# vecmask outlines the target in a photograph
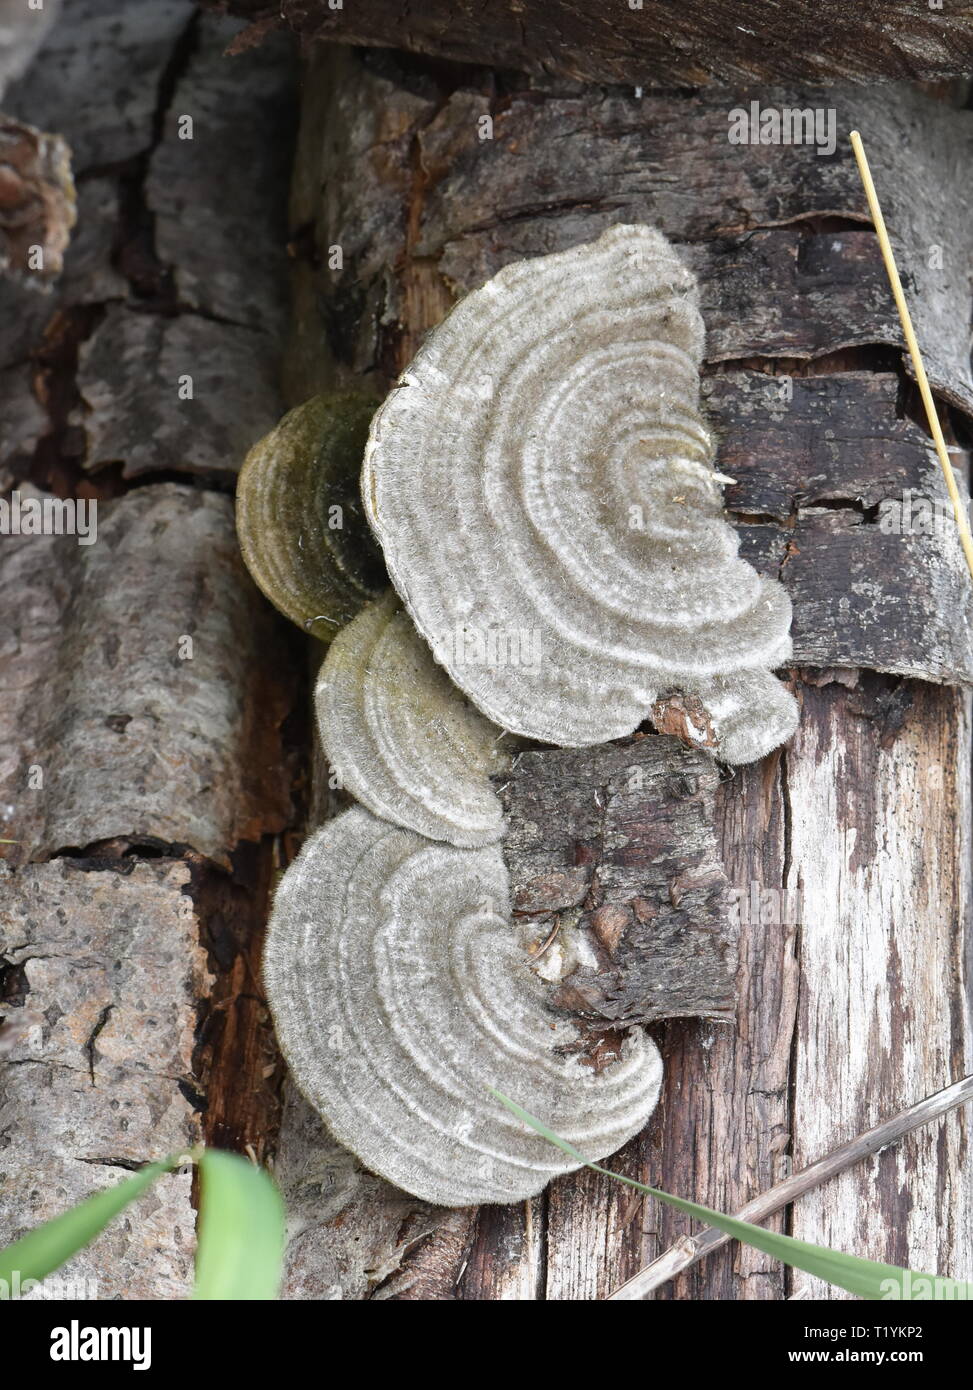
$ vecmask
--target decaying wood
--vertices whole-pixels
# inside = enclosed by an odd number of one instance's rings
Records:
[[[907,1134],[946,1115],[952,1110],[973,1100],[973,1076],[967,1076],[961,1081],[923,1099],[899,1114],[878,1124],[756,1197],[733,1215],[738,1220],[758,1224],[780,1211],[816,1187],[890,1147]],[[718,1248],[727,1244],[733,1238],[714,1227],[708,1227],[697,1236],[688,1236],[657,1258],[651,1265],[609,1296],[614,1300],[629,1301],[647,1298],[652,1291]],[[803,1291],[792,1297],[806,1297]]]
[[[75,216],[75,194],[70,169],[70,152],[65,141],[58,135],[50,135],[0,114],[0,271],[29,280],[32,276],[41,286],[60,272]]]
[[[792,868],[799,868],[804,907],[796,954],[801,979],[792,1078],[792,1163],[798,1168],[912,1099],[963,1075],[969,1042],[965,937],[970,895],[970,723],[968,694],[907,682],[891,693],[865,678],[853,691],[832,684],[806,691],[802,721],[788,760]],[[973,1189],[967,1157],[968,1117],[954,1115],[941,1124],[914,1132],[901,1145],[808,1195],[792,1211],[791,1234],[915,1269],[970,1278]],[[794,1276],[793,1289],[809,1288],[811,1297],[836,1295],[805,1275]]]
[[[970,640],[952,536],[885,533],[880,518],[911,489],[940,498],[925,436],[915,422],[898,329],[850,158],[822,158],[810,147],[728,146],[726,113],[748,94],[710,91],[690,97],[590,91],[396,60],[387,54],[321,53],[308,72],[292,207],[297,276],[287,387],[296,400],[323,386],[367,381],[382,389],[454,300],[508,261],[586,241],[614,221],[656,222],[704,274],[710,337],[707,395],[748,554],[793,587],[798,657],[820,667],[797,682],[805,719],[796,745],[716,787],[716,825],[723,870],[741,905],[736,941],[738,1009],[734,1023],[678,1019],[659,1032],[667,1073],[655,1121],[612,1162],[621,1171],[723,1210],[735,1210],[801,1165],[961,1075],[970,1029],[959,950],[968,922],[968,696],[954,689],[855,669],[885,665],[935,680],[970,678]],[[315,1286],[317,1266],[340,1270],[345,1298],[602,1298],[685,1233],[688,1223],[587,1170],[554,1183],[540,1203],[466,1215],[411,1212],[389,1240],[397,1197],[385,1184],[371,1187],[369,1208],[304,1207],[315,1241],[291,1249],[290,1294]],[[942,399],[965,411],[971,402],[967,354],[969,219],[956,175],[970,155],[971,118],[900,87],[873,94],[839,87],[820,94],[782,93],[761,99],[835,107],[840,133],[860,124],[924,320],[920,333]],[[960,1160],[967,1119],[955,1114],[803,1198],[787,1223],[804,1238],[968,1278],[972,1194]],[[735,1245],[718,1251],[655,1294],[661,1298],[783,1299],[799,1285],[773,1259]],[[312,1161],[306,1135],[285,1120],[279,1154],[295,1168]],[[563,865],[564,846],[554,829],[549,855]],[[493,139],[480,139],[481,115],[493,115]],[[896,625],[884,640],[894,598]]]
[[[502,846],[511,877],[514,912],[527,919],[538,951],[556,933],[537,971],[551,982],[551,1007],[598,1021],[647,1023],[678,1016],[732,1018],[735,1006],[733,945],[727,887],[714,831],[714,795],[719,776],[712,759],[669,738],[648,736],[609,747],[522,753],[499,789],[509,826]],[[579,965],[567,940],[578,934],[585,942],[584,956],[596,956],[599,967]]]
[[[75,153],[79,220],[51,294],[0,284],[0,419],[4,482],[25,500],[42,495],[97,502],[97,540],[82,546],[74,535],[1,535],[0,564],[9,617],[0,636],[3,836],[21,843],[1,846],[0,971],[0,1063],[0,1244],[138,1165],[199,1140],[264,1155],[276,1128],[280,1070],[256,972],[279,835],[291,818],[292,745],[284,724],[301,690],[300,650],[244,573],[227,484],[247,447],[281,412],[274,385],[287,276],[282,184],[286,181],[293,77],[287,40],[236,61],[245,86],[232,95],[222,51],[239,27],[174,0],[119,7],[110,0],[71,0],[33,67],[6,95],[17,116],[69,136]],[[191,1284],[195,1220],[191,1174],[170,1175],[62,1273],[94,1280],[99,1298],[183,1298]],[[218,148],[247,150],[267,203],[259,210],[245,180],[227,176],[198,209]],[[193,376],[193,399],[179,399],[178,377]],[[209,213],[221,203],[234,226],[221,228]],[[260,97],[245,99],[246,75],[260,83]],[[193,140],[180,138],[181,117],[193,118]],[[218,263],[212,298],[199,287]]]
[[[3,783],[10,800],[2,820],[11,861],[44,860],[63,847],[81,847],[116,838],[157,846],[187,846],[221,864],[238,841],[283,829],[290,809],[287,770],[279,764],[279,728],[290,702],[273,680],[274,667],[285,659],[270,610],[255,599],[236,544],[230,499],[168,483],[99,506],[96,542],[81,545],[74,536],[8,536],[0,553],[0,586],[21,596],[5,646],[2,685]],[[145,606],[160,576],[165,575],[165,604]]]
[[[863,0],[852,9],[839,3],[799,0],[784,7],[769,0],[750,0],[743,24],[739,6],[725,0],[687,5],[674,0],[652,3],[637,0],[604,9],[581,0],[524,0],[514,7],[484,6],[472,0],[430,0],[418,8],[404,0],[359,0],[344,7],[329,0],[229,0],[230,9],[255,21],[256,37],[270,24],[284,22],[305,36],[346,43],[395,46],[465,63],[493,62],[497,67],[540,73],[560,72],[583,80],[695,86],[711,78],[726,82],[812,78],[923,78],[968,73],[973,67],[973,27],[967,6],[956,0],[932,8],[922,0]],[[225,8],[228,0],[206,0]]]

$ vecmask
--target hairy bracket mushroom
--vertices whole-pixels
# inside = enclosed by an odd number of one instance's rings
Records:
[[[382,563],[363,520],[357,483],[368,427],[377,402],[356,392],[313,398],[287,414],[274,429],[251,449],[239,475],[236,508],[238,538],[245,561],[257,586],[286,617],[327,643],[385,584]]]
[[[587,1065],[576,1024],[547,1010],[545,987],[529,967],[526,943],[510,913],[508,876],[499,848],[461,849],[430,841],[354,807],[312,835],[278,887],[266,945],[264,976],[281,1046],[298,1084],[337,1138],[375,1172],[427,1201],[450,1206],[518,1201],[540,1192],[552,1177],[579,1166],[517,1120],[487,1090],[500,1088],[593,1159],[607,1157],[644,1126],[657,1101],[663,1067],[656,1047],[640,1029],[632,1029],[602,1066]]]
[[[616,226],[589,245],[509,265],[458,304],[430,335],[373,420],[363,466],[362,499],[395,585],[418,628],[452,678],[491,721],[517,733],[567,747],[594,744],[631,734],[660,695],[673,690],[720,695],[713,722],[720,757],[757,758],[790,736],[797,722],[794,698],[767,673],[790,657],[790,601],[782,585],[762,577],[738,555],[738,535],[723,517],[721,478],[713,469],[714,444],[699,409],[699,373],[704,337],[695,279],[660,232],[644,226]],[[721,722],[747,732],[720,738]]]
[[[333,640],[319,674],[315,694],[318,728],[326,758],[345,789],[376,815],[421,834],[459,846],[474,847],[498,840],[503,832],[503,810],[488,778],[510,765],[503,733],[470,705],[437,664],[392,590],[368,606]]]

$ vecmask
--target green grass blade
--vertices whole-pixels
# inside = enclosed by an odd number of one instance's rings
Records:
[[[46,1222],[0,1252],[0,1279],[9,1282],[14,1271],[18,1272],[21,1284],[29,1279],[41,1281],[98,1235],[121,1211],[152,1185],[159,1176],[172,1170],[180,1160],[173,1158],[145,1167],[133,1176],[86,1199],[66,1212]]]
[[[239,1155],[208,1149],[200,1160],[201,1181],[200,1228],[197,1254],[194,1298],[201,1300],[272,1300],[278,1297],[284,1249],[284,1206],[275,1184],[266,1172]]]
[[[871,1261],[775,1233],[674,1196],[588,1161],[580,1152],[503,1094],[491,1088],[491,1093],[524,1123],[585,1166],[610,1177],[683,1212],[787,1264],[861,1297],[873,1300],[892,1299],[905,1301],[935,1297],[951,1300],[973,1299],[973,1285],[912,1272],[898,1267]]]

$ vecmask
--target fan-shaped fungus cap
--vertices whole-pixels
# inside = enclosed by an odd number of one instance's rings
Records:
[[[530,969],[519,929],[509,914],[507,874],[499,848],[459,850],[394,827],[356,806],[314,834],[282,879],[276,898],[265,951],[264,976],[279,1040],[296,1081],[337,1137],[371,1169],[420,1198],[449,1206],[521,1200],[539,1192],[553,1176],[579,1166],[513,1117],[486,1089],[500,1089],[594,1159],[608,1155],[644,1126],[656,1102],[663,1068],[655,1045],[638,1029],[625,1036],[619,1055],[598,1071],[570,1050],[579,1041],[576,1027],[545,1009],[545,988]]]
[[[320,671],[315,693],[318,727],[325,755],[344,788],[376,815],[421,834],[459,846],[475,847],[499,840],[503,831],[503,808],[488,778],[509,766],[504,733],[474,709],[437,664],[391,590],[384,597],[367,606],[333,641]]]
[[[315,397],[290,412],[248,454],[238,480],[236,508],[238,538],[249,572],[264,594],[292,621],[327,642],[385,584],[382,562],[363,519],[358,484],[363,450],[376,401],[358,393]]]
[[[703,332],[695,279],[660,232],[644,226],[618,226],[594,242],[558,254],[511,264],[460,303],[433,332],[373,420],[363,471],[363,501],[392,577],[415,623],[453,679],[492,721],[518,733],[561,745],[588,745],[630,734],[661,691],[693,687],[719,676],[774,667],[789,657],[790,602],[781,584],[763,579],[738,556],[738,536],[723,518],[720,480],[711,467],[714,448],[698,404]],[[792,733],[797,711],[786,692],[757,712],[763,752]]]

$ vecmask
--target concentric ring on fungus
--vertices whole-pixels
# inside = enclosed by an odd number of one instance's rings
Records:
[[[484,718],[466,699],[437,664],[392,590],[365,608],[336,636],[320,669],[315,692],[315,707],[323,751],[340,784],[372,812],[394,823],[457,846],[474,847],[500,840],[504,826],[501,803],[488,778],[509,767],[508,736]]]
[[[394,827],[356,806],[312,835],[278,887],[267,939],[263,973],[280,1043],[296,1081],[337,1138],[375,1172],[424,1200],[449,1206],[514,1202],[536,1194],[555,1176],[580,1166],[520,1122],[487,1092],[490,1086],[502,1090],[593,1159],[605,1158],[645,1125],[657,1101],[663,1067],[656,1047],[640,1029],[625,1035],[619,1056],[597,1071],[579,1056],[577,1027],[545,1009],[545,988],[530,969],[522,930],[510,915],[508,877],[499,847],[460,850]]]
[[[618,225],[592,243],[550,256],[514,263],[462,300],[431,334],[373,420],[362,475],[363,502],[394,582],[420,632],[455,682],[494,723],[525,736],[566,746],[595,744],[632,733],[661,692],[707,692],[719,680],[752,672],[753,680],[733,680],[734,699],[722,702],[750,731],[736,749],[757,758],[789,737],[797,723],[796,705],[788,692],[763,677],[790,657],[790,601],[782,585],[762,577],[738,555],[738,535],[723,517],[720,477],[713,470],[714,443],[699,410],[699,372],[704,336],[695,278],[658,230]],[[734,701],[747,691],[749,717]]]

